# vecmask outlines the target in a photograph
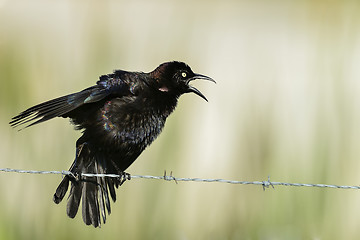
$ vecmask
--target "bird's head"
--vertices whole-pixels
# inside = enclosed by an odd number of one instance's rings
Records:
[[[185,93],[193,92],[207,101],[206,97],[197,89],[189,84],[192,80],[201,79],[210,81],[215,82],[212,78],[199,74],[194,73],[188,65],[182,62],[172,61],[174,62],[167,62],[162,64],[158,67],[152,72],[150,74],[155,81],[152,85],[156,90],[163,94],[169,94],[177,97]]]

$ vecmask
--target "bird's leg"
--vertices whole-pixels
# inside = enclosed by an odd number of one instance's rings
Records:
[[[131,176],[130,174],[125,172],[119,168],[115,162],[111,159],[110,160],[113,165],[115,169],[118,173],[119,177],[118,178],[119,182],[119,186],[120,186],[127,180],[131,180]]]
[[[71,174],[69,174],[67,175],[70,181],[75,184],[76,183],[80,181],[81,181],[81,173],[78,172],[77,160],[82,150],[85,143],[82,144],[76,147],[76,154],[75,159],[69,170]]]

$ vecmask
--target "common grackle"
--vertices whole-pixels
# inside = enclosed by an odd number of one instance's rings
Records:
[[[194,73],[186,63],[173,61],[162,64],[150,73],[116,70],[111,74],[101,76],[95,85],[78,92],[54,99],[34,106],[13,117],[10,123],[13,127],[28,123],[27,127],[58,117],[70,118],[77,130],[82,130],[82,136],[77,140],[75,160],[69,170],[73,175],[66,175],[56,190],[53,200],[56,204],[60,203],[68,190],[69,182],[71,182],[71,187],[67,204],[67,215],[71,218],[75,218],[82,198],[82,214],[84,223],[96,227],[100,226],[101,222],[106,223],[106,209],[109,215],[111,211],[109,193],[113,201],[117,201],[114,187],[118,188],[130,175],[124,172],[136,159],[147,146],[153,142],[163,129],[166,119],[175,108],[179,97],[185,93],[193,92],[207,101],[206,97],[197,89],[189,84],[192,80],[199,79],[215,81],[207,76]],[[106,174],[118,174],[120,178],[104,177],[93,177],[81,176],[82,173]]]

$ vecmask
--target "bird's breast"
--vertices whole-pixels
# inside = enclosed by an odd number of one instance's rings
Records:
[[[139,144],[145,146],[149,145],[160,133],[165,123],[166,117],[164,117],[161,111],[157,111],[150,108],[146,108],[141,106],[133,106],[132,104],[120,102],[108,101],[101,110],[99,126],[107,141],[108,142],[114,142],[123,145],[125,144],[130,145],[137,145]]]

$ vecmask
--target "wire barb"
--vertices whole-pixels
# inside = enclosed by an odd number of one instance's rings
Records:
[[[263,191],[267,190],[265,189],[268,188],[271,186],[274,190],[275,188],[271,181],[270,180],[270,176],[268,176],[268,180],[266,181],[261,182],[264,184],[262,184],[263,188]]]
[[[211,183],[215,182],[222,183],[234,184],[249,185],[260,185],[263,187],[263,191],[271,186],[274,190],[276,185],[291,187],[310,187],[323,188],[346,189],[351,189],[360,190],[360,185],[353,186],[341,185],[315,184],[298,183],[276,182],[270,182],[270,175],[266,181],[240,181],[221,179],[213,179],[191,178],[182,178],[174,177],[171,170],[170,175],[167,175],[165,170],[163,176],[139,175],[126,175],[127,180],[134,179],[153,179],[158,180],[173,181],[177,184],[182,181],[185,182],[206,182]],[[124,177],[123,175],[109,174],[98,174],[84,173],[76,175],[68,171],[45,171],[25,170],[6,168],[0,168],[0,172],[22,173],[33,174],[56,174],[64,176],[68,175],[76,179],[83,176],[92,177],[113,177],[115,178]]]
[[[177,179],[172,175],[172,171],[171,170],[169,177],[166,173],[166,170],[164,170],[164,172],[163,179],[167,181],[173,181],[177,184],[178,184]]]

